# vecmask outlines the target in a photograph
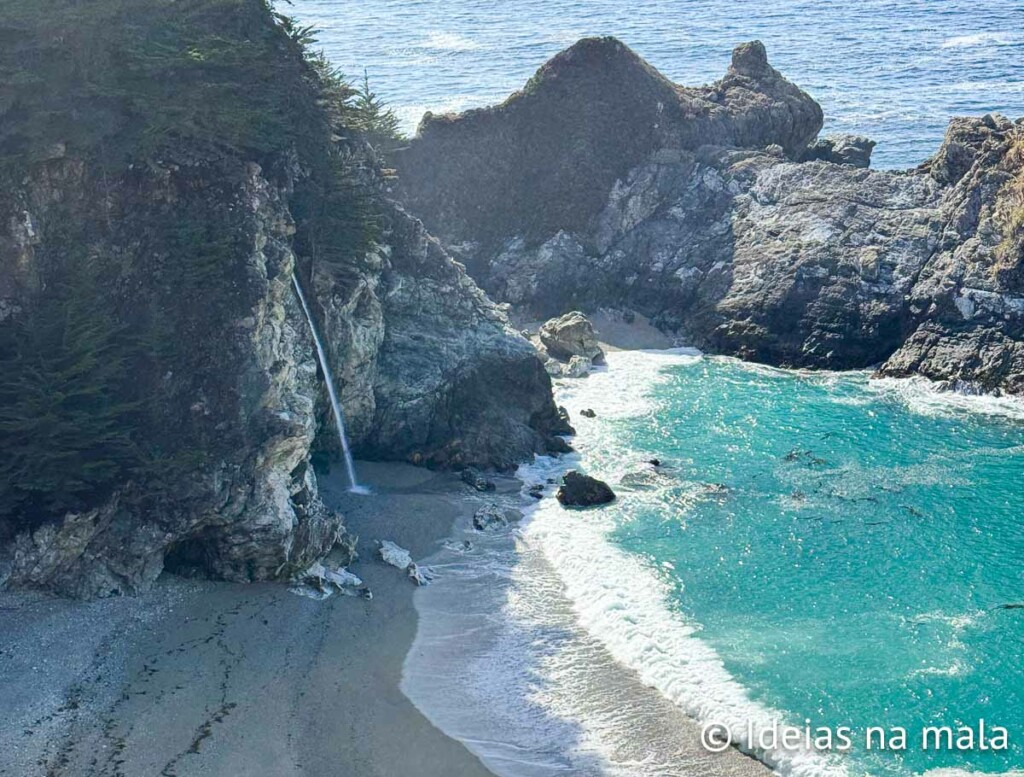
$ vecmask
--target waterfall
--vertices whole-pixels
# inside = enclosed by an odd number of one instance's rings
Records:
[[[319,362],[327,385],[328,392],[347,471],[351,492],[361,494],[368,494],[369,490],[358,483],[354,465],[345,429],[342,411],[336,391],[334,380],[318,330],[301,285],[296,268],[293,278],[293,283],[310,328],[315,344]]]

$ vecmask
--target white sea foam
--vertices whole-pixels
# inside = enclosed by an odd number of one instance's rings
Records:
[[[954,48],[975,47],[997,45],[1007,45],[1014,42],[1014,36],[1007,33],[998,33],[991,32],[987,33],[980,33],[956,36],[944,40],[941,45],[942,49]]]
[[[565,773],[631,777],[678,774],[672,755],[658,750],[660,732],[651,731],[650,703],[632,701],[625,681],[613,679],[615,664],[631,669],[659,703],[701,722],[724,723],[739,746],[786,777],[846,777],[846,758],[807,750],[759,750],[748,740],[747,727],[752,724],[755,734],[776,724],[801,723],[752,699],[701,635],[700,627],[673,607],[668,572],[618,547],[608,536],[636,502],[661,498],[655,479],[643,488],[620,488],[620,508],[613,511],[566,512],[549,496],[530,510],[514,546],[489,547],[506,541],[498,536],[475,536],[473,551],[447,551],[439,563],[449,582],[416,593],[421,625],[408,659],[403,689],[439,727],[465,742],[495,773],[515,777],[554,777]],[[616,352],[608,355],[609,366],[584,379],[556,382],[558,402],[566,406],[580,433],[575,441],[580,453],[558,459],[542,457],[518,472],[525,483],[546,483],[568,467],[580,466],[615,485],[636,480],[638,460],[647,454],[624,445],[620,421],[641,418],[659,410],[652,388],[674,377],[663,368],[687,365],[699,371],[702,355],[683,349],[669,352]],[[872,382],[874,388],[909,402],[920,393],[943,407],[949,397],[908,381]],[[953,644],[979,614],[934,612],[917,615],[914,622],[948,626]],[[917,667],[916,675],[961,674],[964,664],[953,655],[949,661]],[[926,467],[899,473],[914,482],[936,476]],[[924,777],[974,777],[967,773],[930,772]],[[775,370],[751,366],[751,379]],[[645,716],[635,719],[622,710],[644,708]],[[585,407],[597,411],[594,420],[578,414]],[[831,382],[836,376],[813,374],[807,378]],[[978,398],[966,397],[971,408]]]
[[[1003,397],[960,391],[943,390],[935,383],[923,377],[906,378],[886,378],[872,379],[867,387],[880,395],[896,399],[913,412],[932,417],[951,416],[967,413],[1001,417],[1024,422],[1024,400],[1017,397]]]
[[[618,661],[636,671],[643,682],[655,688],[698,721],[722,723],[729,727],[733,740],[781,774],[802,777],[846,774],[839,760],[808,751],[758,750],[747,739],[748,722],[757,731],[770,729],[775,720],[784,720],[781,714],[752,701],[743,687],[729,674],[716,652],[696,635],[696,629],[668,606],[668,590],[655,571],[636,558],[614,547],[605,537],[613,527],[592,513],[567,516],[556,508],[542,507],[526,529],[527,537],[539,543],[561,577],[581,625],[598,639]]]
[[[420,48],[439,51],[450,51],[457,52],[478,50],[483,47],[480,43],[460,34],[449,32],[437,31],[429,34],[418,46]]]

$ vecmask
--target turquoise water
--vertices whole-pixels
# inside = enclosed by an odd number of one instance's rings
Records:
[[[699,624],[698,637],[715,649],[731,675],[744,686],[752,700],[784,712],[788,723],[832,726],[903,726],[909,733],[907,750],[902,755],[853,752],[851,772],[906,774],[953,766],[994,773],[1024,767],[1024,611],[998,607],[1024,601],[1024,423],[930,403],[896,385],[870,387],[865,374],[803,376],[723,360],[702,359],[668,368],[668,378],[653,388],[654,410],[641,416],[607,421],[588,463],[609,472],[623,459],[657,455],[667,466],[656,478],[643,469],[622,474],[612,542],[649,563],[669,587],[671,604],[686,620]],[[1011,748],[1003,753],[924,753],[917,744],[923,726],[973,724],[981,719],[1009,729]]]
[[[823,104],[827,132],[859,132],[880,141],[872,161],[880,168],[915,166],[936,151],[950,116],[998,111],[1015,118],[1024,115],[1024,2],[1020,0],[786,0],[782,2],[740,3],[723,0],[589,0],[510,0],[501,3],[476,0],[296,0],[281,9],[321,28],[320,43],[332,60],[351,76],[367,71],[376,90],[397,109],[407,130],[412,131],[425,111],[463,110],[497,102],[522,85],[547,58],[585,35],[616,35],[672,79],[685,84],[702,84],[722,77],[735,44],[758,37],[766,43],[771,62]]]
[[[542,457],[520,469],[524,494],[502,497],[529,512],[523,523],[502,533],[461,532],[431,560],[439,579],[415,595],[421,622],[403,674],[403,689],[437,726],[462,741],[500,777],[681,777],[730,777],[748,773],[741,755],[708,756],[697,742],[703,724],[727,725],[735,743],[786,777],[966,777],[973,773],[1024,775],[1024,615],[1024,600],[1024,402],[940,393],[925,381],[872,381],[866,373],[808,373],[777,370],[687,351],[609,353],[608,366],[581,380],[557,381],[556,397],[573,418],[577,453],[559,460]],[[746,732],[805,725],[849,729],[854,749],[841,754],[757,745]],[[1006,751],[924,751],[919,735],[926,726],[977,726],[981,719],[1010,733]],[[572,466],[610,482],[619,497],[613,504],[590,510],[564,510],[553,497],[559,475]],[[867,752],[862,744],[867,727],[907,730],[905,750]],[[524,495],[536,483],[547,495],[538,503]]]

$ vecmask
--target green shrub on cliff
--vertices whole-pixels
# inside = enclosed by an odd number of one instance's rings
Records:
[[[105,302],[98,270],[93,262],[71,262],[29,313],[0,329],[0,435],[4,453],[0,460],[0,526],[33,527],[68,510],[82,509],[117,479],[127,476],[140,459],[130,436],[135,405],[124,400],[130,339]]]
[[[404,141],[399,121],[393,110],[389,108],[379,95],[371,89],[368,74],[364,71],[363,79],[356,91],[352,100],[353,126],[364,133],[376,148],[386,154],[393,150]]]
[[[6,0],[0,22],[0,156],[6,164],[67,154],[96,153],[116,165],[186,143],[194,152],[221,150],[267,155],[322,141],[331,120],[387,137],[397,129],[392,116],[369,89],[355,90],[328,67],[322,57],[309,54],[313,31],[274,11],[267,0],[88,0]]]

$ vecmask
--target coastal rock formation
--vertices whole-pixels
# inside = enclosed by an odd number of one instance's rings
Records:
[[[569,233],[584,231],[605,206],[616,181],[661,148],[695,148],[708,143],[760,148],[775,143],[791,156],[800,153],[822,128],[822,112],[815,102],[768,65],[763,46],[756,42],[737,48],[727,75],[711,86],[692,89],[677,87],[615,38],[588,38],[580,41],[545,64],[524,88],[498,106],[457,115],[425,115],[414,142],[397,156],[400,192],[411,211],[448,245],[468,248],[458,255],[474,272],[487,266],[476,262],[475,251],[482,248],[481,260],[513,237],[520,236],[531,249],[563,230]]]
[[[613,491],[605,482],[572,470],[563,475],[563,481],[556,494],[557,499],[563,506],[591,506],[605,504],[614,501],[616,497]]]
[[[920,172],[947,186],[941,214],[942,234],[939,247],[923,268],[907,302],[909,336],[879,370],[884,375],[904,377],[918,373],[953,388],[1024,395],[1024,119],[1013,123],[997,115],[971,119],[954,119],[938,154]]]
[[[346,538],[342,521],[319,497],[310,454],[339,446],[309,327],[292,286],[298,276],[324,338],[356,455],[442,466],[512,467],[525,458],[565,444],[557,435],[570,429],[553,404],[549,378],[532,347],[418,221],[384,197],[381,168],[339,81],[309,58],[283,21],[259,3],[181,14],[173,4],[131,1],[98,5],[66,26],[72,41],[48,33],[52,19],[29,3],[17,6],[18,45],[0,53],[0,64],[16,68],[48,61],[47,91],[11,83],[0,104],[0,449],[0,586],[34,586],[81,597],[144,590],[163,569],[241,581],[293,578]],[[196,46],[241,56],[238,67],[225,64],[213,84]],[[110,57],[129,57],[132,66],[99,66],[83,80],[77,56],[102,64]],[[195,101],[204,83],[221,99]]]
[[[470,467],[463,470],[460,476],[463,482],[479,492],[486,492],[496,490],[496,484],[492,481],[484,477],[480,472],[475,469]]]
[[[549,61],[523,90],[496,107],[448,117],[426,116],[409,148],[398,155],[399,187],[410,209],[439,234],[491,295],[518,308],[524,317],[549,317],[569,310],[632,309],[650,317],[655,325],[707,350],[778,365],[840,369],[880,365],[886,375],[922,374],[948,383],[990,391],[1024,392],[1021,334],[1024,209],[1021,205],[1024,125],[996,116],[954,120],[938,155],[914,171],[896,172],[867,170],[873,141],[857,137],[832,137],[815,142],[822,118],[816,102],[769,67],[763,46],[756,42],[737,47],[727,76],[712,86],[693,89],[673,85],[614,39],[586,39]]]
[[[367,270],[353,284],[352,269],[318,265],[313,279],[314,293],[324,308],[324,330],[335,365],[340,364],[341,399],[355,452],[366,458],[399,459],[436,467],[463,466],[510,469],[532,454],[545,452],[551,436],[567,431],[552,402],[549,378],[530,343],[511,328],[504,313],[489,299],[420,224],[392,203],[381,203],[387,226],[378,245],[367,255]]]
[[[20,341],[31,336],[19,324],[45,325],[32,314],[46,309],[75,258],[68,239],[83,240],[85,250],[122,257],[123,274],[110,280],[119,317],[149,331],[165,355],[159,369],[140,357],[131,373],[132,396],[149,397],[143,418],[119,420],[140,425],[155,469],[112,484],[112,494],[96,494],[97,506],[34,518],[45,509],[25,500],[27,530],[0,538],[0,583],[38,586],[78,596],[130,592],[146,586],[167,566],[237,580],[289,577],[324,555],[344,534],[340,517],[323,506],[307,455],[318,429],[314,412],[321,391],[309,333],[289,282],[296,258],[288,245],[292,226],[279,189],[269,183],[256,165],[232,161],[195,167],[133,171],[102,200],[94,199],[99,183],[81,160],[62,160],[42,166],[22,187],[7,190],[0,224],[15,223],[15,214],[34,225],[35,239],[20,261],[6,252],[0,255],[0,285],[20,311],[4,324]],[[218,281],[198,282],[183,273],[173,240],[162,230],[187,222],[194,229],[216,228],[232,238],[218,271],[231,278],[234,294],[224,295]],[[102,236],[86,235],[97,208],[119,214]],[[110,343],[103,358],[125,360],[124,356]],[[145,315],[159,309],[160,321],[150,331]],[[21,483],[5,483],[5,498],[13,498]],[[151,483],[174,480],[167,492]],[[142,241],[141,224],[150,228]]]

